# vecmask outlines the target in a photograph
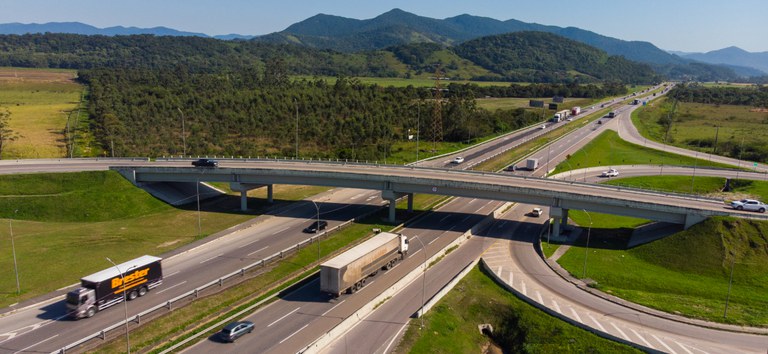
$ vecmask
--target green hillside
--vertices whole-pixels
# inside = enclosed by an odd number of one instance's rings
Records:
[[[478,38],[453,47],[453,51],[463,58],[467,59],[486,69],[502,76],[507,81],[547,82],[552,81],[559,81],[570,78],[578,78],[584,81],[591,81],[593,77],[601,80],[631,82],[652,82],[655,75],[649,66],[629,61],[621,57],[611,56],[600,50],[581,43],[552,34],[541,32],[517,32],[513,33]]]
[[[686,230],[663,239],[627,250],[602,249],[600,240],[593,240],[589,252],[586,275],[595,281],[599,289],[627,300],[668,312],[712,321],[764,327],[768,321],[768,222],[719,217],[709,219]],[[568,251],[558,262],[575,275],[581,277],[583,272],[585,250],[581,247],[575,247]],[[725,305],[732,268],[733,280],[726,314]]]

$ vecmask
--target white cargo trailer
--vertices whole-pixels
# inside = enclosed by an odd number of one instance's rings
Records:
[[[401,234],[383,232],[374,236],[370,239],[320,265],[320,285],[321,291],[337,296],[344,292],[353,293],[364,286],[367,278],[374,275],[381,269],[387,270],[393,267],[396,262],[406,256],[408,249],[408,238]]]

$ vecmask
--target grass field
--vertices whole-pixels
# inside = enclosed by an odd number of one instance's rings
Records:
[[[3,150],[1,158],[31,158],[64,157],[67,152],[64,132],[71,112],[75,110],[80,101],[84,87],[71,80],[76,76],[76,71],[66,70],[0,68],[0,107],[7,107],[11,113],[10,128],[22,136],[17,140],[9,143]]]
[[[768,322],[768,250],[768,223],[743,219],[723,218],[711,218],[687,230],[657,241],[627,250],[617,248],[617,240],[601,239],[592,234],[587,260],[586,277],[594,280],[598,289],[627,300],[668,312],[711,321],[754,326],[766,326]],[[585,251],[582,239],[579,245],[572,247],[558,262],[576,277],[583,277]],[[733,271],[733,280],[727,313],[725,307],[731,271]]]
[[[746,198],[768,200],[768,182],[764,181],[758,181],[735,179],[731,180],[732,192],[720,192],[725,184],[725,178],[714,177],[668,176],[645,176],[643,177],[633,177],[614,179],[605,182],[605,184],[679,193],[695,194],[719,198],[726,200],[736,200]]]
[[[734,157],[733,149],[744,146],[745,150],[751,146],[763,146],[768,143],[768,112],[759,110],[746,106],[701,104],[697,103],[679,103],[672,120],[672,124],[667,137],[667,129],[658,122],[666,119],[672,108],[672,104],[665,100],[635,111],[632,115],[633,122],[643,136],[655,141],[662,142],[666,140],[668,144],[708,153],[713,153],[739,158],[738,153]],[[713,145],[717,138],[717,152]]]
[[[0,307],[40,295],[77,282],[80,277],[108,267],[105,256],[120,262],[145,254],[158,255],[252,218],[269,205],[262,199],[250,200],[249,205],[253,210],[246,213],[239,212],[239,197],[235,195],[224,196],[202,203],[200,216],[202,235],[198,234],[196,205],[190,204],[176,208],[159,201],[142,190],[135,188],[116,172],[96,172],[0,176],[0,217],[4,218],[0,228],[0,244],[10,244],[10,222],[12,226],[20,277],[21,295],[17,297],[13,272],[3,273],[10,276],[0,277]],[[290,186],[276,185],[273,193],[277,203],[303,199],[325,189],[316,187]],[[14,266],[10,247],[0,247],[0,269],[12,270]],[[256,190],[249,195],[257,197],[265,192]]]
[[[612,130],[607,130],[599,135],[583,148],[571,155],[568,155],[566,161],[558,165],[552,174],[554,174],[576,169],[600,166],[645,164],[656,165],[662,164],[664,165],[697,166],[701,167],[706,166],[732,168],[736,166],[714,163],[710,161],[683,156],[648,148],[627,142],[619,138],[618,134]]]
[[[424,317],[425,329],[420,329],[420,320],[412,319],[396,353],[497,353],[608,353],[622,353],[639,352],[634,349],[602,338],[552,317],[524,302],[498,285],[478,267],[473,270]],[[493,335],[489,337],[480,333],[477,326],[489,322],[494,328]]]

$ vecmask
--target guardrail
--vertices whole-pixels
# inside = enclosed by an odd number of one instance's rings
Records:
[[[244,267],[238,270],[222,276],[215,280],[211,281],[192,290],[130,317],[105,328],[68,345],[56,351],[52,352],[52,354],[58,353],[62,354],[79,347],[88,342],[95,339],[100,339],[105,340],[109,332],[121,329],[125,326],[127,322],[141,323],[141,318],[158,311],[169,311],[173,310],[173,304],[191,297],[192,300],[197,299],[201,292],[212,287],[223,288],[225,281],[235,278],[242,278],[249,272],[256,270],[263,270],[268,264],[272,263],[309,245],[321,241],[319,240],[332,232],[342,229],[352,223],[356,219],[352,219],[325,231],[317,235],[313,236],[285,249]]]

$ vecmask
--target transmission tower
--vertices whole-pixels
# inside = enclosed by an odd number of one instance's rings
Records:
[[[433,150],[437,151],[437,143],[442,142],[443,138],[442,109],[442,89],[440,81],[442,76],[440,64],[437,64],[435,72],[434,102],[435,103],[433,111],[432,130],[432,134]]]

